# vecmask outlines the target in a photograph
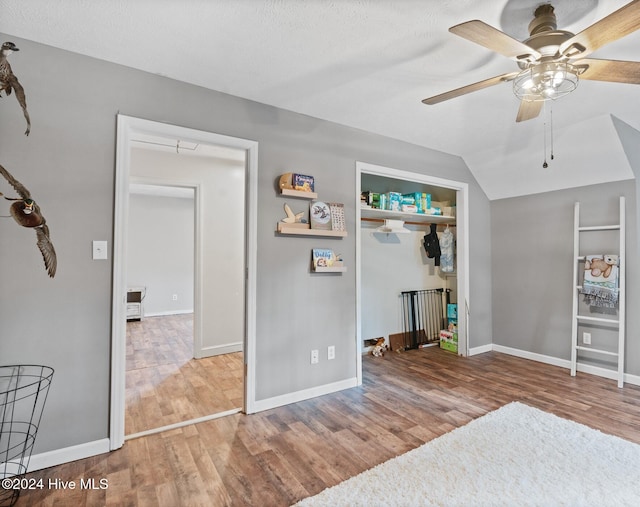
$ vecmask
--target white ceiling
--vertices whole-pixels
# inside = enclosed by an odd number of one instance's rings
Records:
[[[517,69],[514,62],[448,32],[449,26],[478,18],[520,40],[525,39],[534,8],[544,0],[169,0],[115,0],[96,2],[81,0],[3,0],[0,27],[2,32],[361,129],[462,156],[490,199],[634,177],[608,115],[613,115],[640,131],[640,86],[583,80],[576,91],[553,104],[554,159],[546,170],[541,167],[544,158],[543,115],[532,121],[514,123],[519,103],[506,83],[432,106],[422,105],[423,98]],[[559,28],[576,33],[629,2],[626,0],[554,0]],[[593,53],[592,57],[640,61],[640,30]],[[11,57],[16,70],[28,57],[19,52]],[[605,172],[600,164],[583,165],[595,156],[607,161]]]

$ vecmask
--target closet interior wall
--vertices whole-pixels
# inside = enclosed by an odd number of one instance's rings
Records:
[[[362,291],[361,295],[363,352],[367,350],[365,341],[382,337],[389,343],[389,335],[403,332],[402,294],[403,291],[438,288],[451,289],[450,296],[451,303],[457,303],[457,283],[456,272],[445,274],[436,266],[433,258],[428,258],[422,243],[424,237],[429,231],[429,221],[417,225],[408,222],[421,222],[426,218],[419,214],[415,220],[406,219],[405,226],[409,233],[385,233],[375,231],[383,223],[361,219],[361,233]],[[423,192],[431,194],[432,201],[449,201],[452,206],[456,206],[456,191],[451,189],[363,173],[361,177],[361,189],[379,193],[392,192],[408,193]],[[448,226],[440,223],[437,228],[439,235]],[[455,224],[449,225],[455,237],[456,229]],[[457,262],[453,267],[457,269]]]

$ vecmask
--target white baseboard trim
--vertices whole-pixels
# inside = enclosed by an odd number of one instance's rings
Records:
[[[30,472],[86,458],[100,454],[106,453],[110,451],[109,438],[102,439],[46,452],[32,455],[29,464],[28,471]]]
[[[521,350],[509,347],[493,344],[492,349],[494,351],[503,353],[552,365],[568,369],[571,369],[571,361],[536,353]],[[577,363],[577,371],[614,380],[617,380],[617,372],[613,370],[583,363]],[[624,382],[634,385],[640,385],[640,376],[624,373]]]
[[[357,386],[357,377],[304,390],[288,394],[256,401],[254,405],[254,412],[258,412],[297,402],[332,393]]]
[[[617,380],[617,371],[612,370],[582,363],[577,363],[577,371],[586,373],[610,379]],[[624,382],[627,383],[640,386],[640,376],[624,373],[623,378]]]
[[[554,357],[513,348],[500,345],[493,344],[492,349],[494,351],[504,353],[510,355],[532,360],[552,365],[570,369],[571,365],[570,361],[561,359]]]
[[[492,344],[487,344],[489,345],[485,345],[472,348],[469,349],[469,356],[472,356],[484,353],[490,352],[494,349]]]
[[[194,309],[185,309],[183,310],[172,310],[157,312],[145,312],[144,317],[150,317],[165,316],[176,315],[189,314],[194,313]]]
[[[206,357],[226,354],[236,352],[241,352],[243,349],[243,344],[244,343],[240,342],[204,347],[201,350],[201,355],[198,357]]]

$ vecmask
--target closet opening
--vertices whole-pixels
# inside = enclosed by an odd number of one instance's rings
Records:
[[[382,337],[391,351],[437,346],[459,355],[468,355],[469,286],[468,281],[468,185],[464,183],[396,169],[356,162],[356,184],[358,199],[356,206],[356,269],[358,380],[362,379],[362,354],[369,353],[371,346]]]

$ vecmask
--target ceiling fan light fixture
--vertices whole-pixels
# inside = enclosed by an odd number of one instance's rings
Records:
[[[544,62],[532,66],[524,70],[517,75],[513,81],[513,87],[514,93],[519,99],[527,101],[539,101],[554,100],[565,95],[575,90],[578,84],[578,69],[574,66],[566,62]]]

